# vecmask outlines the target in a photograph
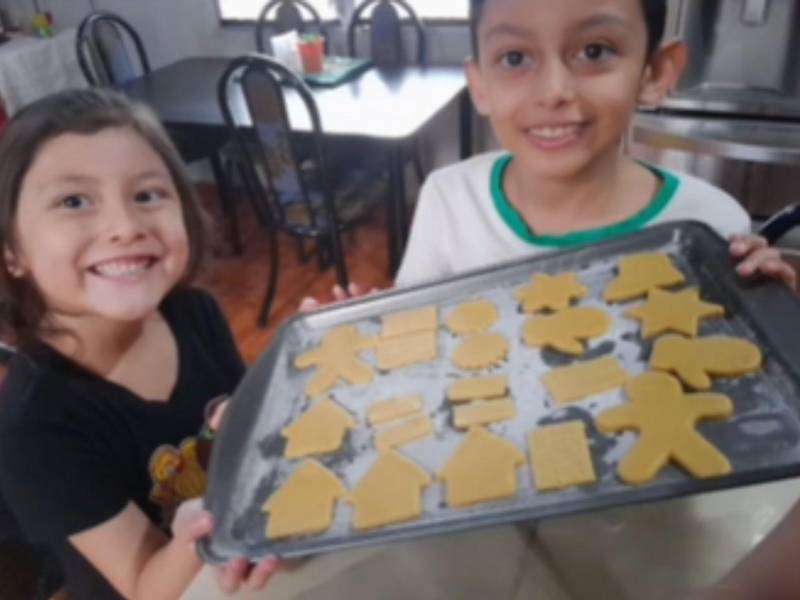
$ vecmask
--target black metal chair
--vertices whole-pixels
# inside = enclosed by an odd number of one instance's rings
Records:
[[[104,11],[90,13],[80,24],[76,36],[76,49],[79,65],[86,80],[90,85],[119,88],[132,79],[151,72],[149,59],[144,45],[136,29],[117,14]],[[223,162],[235,160],[227,138],[213,131],[169,127],[170,136],[187,163],[209,159],[218,191],[220,205],[229,227],[232,244],[236,253],[241,255],[242,245],[236,210],[225,175]]]
[[[316,9],[310,4],[304,0],[270,0],[262,9],[258,17],[255,31],[256,47],[260,53],[268,53],[267,46],[265,42],[265,34],[268,30],[275,33],[283,33],[293,30],[303,33],[311,32],[324,34],[325,32],[322,20]],[[327,52],[327,36],[324,43]]]
[[[357,41],[359,31],[367,27],[370,31],[369,38],[370,44],[369,55],[376,66],[399,66],[411,63],[422,65],[426,63],[427,55],[427,44],[425,30],[414,9],[404,0],[367,0],[356,8],[349,24],[347,34],[349,55],[354,56],[358,54]],[[403,30],[405,26],[411,27],[414,33],[416,49],[413,60],[409,61],[405,49]]]
[[[334,181],[329,165],[319,113],[313,95],[301,78],[280,63],[262,54],[249,54],[233,60],[219,81],[218,100],[227,125],[238,143],[240,152],[248,158],[248,169],[244,179],[256,203],[255,210],[267,230],[270,250],[268,284],[258,319],[259,326],[265,326],[277,288],[279,261],[278,233],[282,232],[297,240],[313,239],[320,258],[334,264],[338,284],[347,289],[348,277],[340,234],[362,222],[373,203],[385,196],[385,187],[379,179],[371,178]],[[297,94],[306,111],[311,125],[310,131],[302,133],[292,130],[287,111],[285,93]]]
[[[759,229],[758,234],[762,236],[772,245],[787,233],[796,227],[800,226],[800,203],[788,206],[774,215],[762,224]]]

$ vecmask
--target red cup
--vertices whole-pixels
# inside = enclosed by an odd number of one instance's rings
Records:
[[[303,41],[299,42],[298,47],[304,71],[307,74],[312,74],[321,73],[324,68],[325,52],[322,38],[312,41]]]

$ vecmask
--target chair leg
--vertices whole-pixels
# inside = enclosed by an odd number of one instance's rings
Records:
[[[219,199],[221,207],[230,228],[233,247],[235,255],[241,255],[243,251],[235,202],[226,176],[224,167],[218,153],[215,152],[210,158],[212,169],[217,186]]]
[[[266,230],[269,237],[269,249],[270,253],[269,260],[269,270],[265,295],[260,309],[257,323],[260,328],[266,327],[269,318],[269,314],[276,295],[277,289],[279,265],[279,253],[278,232],[271,226],[267,226]]]
[[[300,264],[306,264],[308,260],[309,256],[306,252],[304,240],[302,237],[295,237],[298,260]]]

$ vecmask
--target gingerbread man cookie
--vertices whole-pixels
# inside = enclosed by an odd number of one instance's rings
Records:
[[[653,289],[675,286],[684,282],[685,278],[681,272],[675,268],[668,256],[663,254],[642,254],[620,258],[618,267],[619,275],[609,284],[604,293],[604,299],[609,303],[626,301],[638,298],[643,296]]]
[[[658,339],[655,343],[649,364],[655,369],[674,372],[686,385],[699,390],[711,389],[711,376],[733,377],[746,375],[758,369],[761,364],[762,356],[759,348],[749,341],[725,336],[716,336],[694,339],[689,339],[675,335],[669,335]]]
[[[639,437],[631,451],[620,462],[618,472],[621,479],[628,484],[643,484],[651,481],[670,460],[676,462],[696,478],[706,478],[724,475],[731,472],[731,466],[728,460],[694,428],[700,419],[716,419],[728,417],[733,413],[733,404],[727,396],[707,393],[684,395],[678,379],[663,373],[646,373],[629,382],[624,388],[631,402],[602,412],[596,420],[599,430],[605,433],[614,433],[626,430],[639,431]]]
[[[585,297],[588,292],[588,288],[580,284],[575,273],[566,273],[555,276],[541,273],[533,275],[531,284],[517,291],[514,296],[525,313],[532,313],[544,310],[556,311],[568,308],[573,300],[578,300]]]
[[[374,338],[362,337],[355,326],[342,326],[329,332],[323,337],[320,347],[300,355],[295,360],[295,366],[299,369],[306,369],[316,365],[320,368],[306,385],[306,395],[313,397],[329,390],[340,378],[354,385],[365,385],[371,382],[373,378],[373,372],[368,365],[357,358],[358,354],[371,348],[376,344]]]
[[[641,329],[642,338],[649,339],[662,333],[669,332],[681,333],[693,337],[697,335],[700,320],[712,317],[720,317],[724,315],[724,308],[720,305],[701,301],[697,288],[690,288],[675,293],[654,289],[649,293],[648,300],[642,305],[632,308],[625,312],[625,316],[642,322]]]
[[[611,318],[604,311],[594,308],[580,307],[567,309],[549,316],[535,317],[526,321],[523,327],[523,338],[526,345],[532,347],[550,347],[566,354],[578,356],[584,353],[585,349],[584,341],[605,335],[611,327]]]

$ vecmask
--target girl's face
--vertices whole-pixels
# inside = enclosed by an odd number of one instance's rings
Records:
[[[6,250],[10,274],[30,280],[42,295],[49,316],[58,322],[67,319],[94,317],[126,322],[141,320],[152,313],[185,272],[190,254],[180,198],[165,163],[139,134],[128,128],[110,128],[91,134],[64,134],[44,143],[22,181],[15,224],[15,248]]]

